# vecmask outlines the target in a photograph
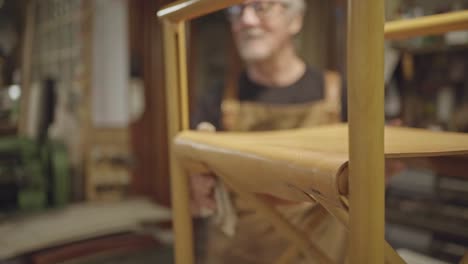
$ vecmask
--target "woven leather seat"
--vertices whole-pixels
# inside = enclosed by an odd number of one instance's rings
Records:
[[[174,149],[183,166],[189,170],[209,170],[214,172],[229,184],[234,184],[248,192],[270,194],[283,199],[295,201],[311,201],[307,194],[327,200],[331,204],[341,207],[340,196],[347,195],[348,127],[344,124],[311,128],[271,132],[254,132],[244,133],[224,132],[212,133],[189,131],[180,133],[174,141]],[[385,158],[409,159],[423,157],[455,156],[468,154],[468,134],[457,133],[437,132],[419,129],[396,127],[385,127]],[[362,136],[367,136],[363,131]]]

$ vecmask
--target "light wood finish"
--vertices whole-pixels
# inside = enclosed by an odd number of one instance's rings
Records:
[[[348,96],[349,142],[349,163],[350,213],[350,237],[348,250],[350,264],[373,263],[382,263],[384,259],[383,247],[384,237],[384,214],[385,210],[384,183],[384,55],[384,0],[349,0],[347,56]]]
[[[239,3],[243,2],[243,0],[222,0],[224,1],[216,0],[181,0],[173,3],[165,7],[157,12],[157,17],[169,20],[175,23],[196,18],[225,8]]]
[[[345,209],[340,209],[335,207],[331,205],[324,199],[313,195],[309,195],[312,201],[319,201],[322,205],[327,211],[338,219],[345,227],[349,229],[349,216],[348,209],[349,202],[347,198],[341,195],[341,199]],[[384,241],[384,249],[385,263],[392,264],[404,264],[406,263],[398,254],[388,243],[389,242]]]
[[[347,186],[348,177],[346,170],[348,163],[348,125],[340,124],[312,128],[271,132],[238,133],[234,132],[207,133],[192,131],[186,131],[179,134],[175,140],[174,151],[188,169],[199,170],[215,168],[225,174],[230,175],[233,171],[237,174],[233,176],[219,175],[224,178],[235,177],[236,181],[245,191],[269,194],[286,200],[309,201],[303,192],[310,193],[318,193],[335,206],[343,208],[340,196],[347,194],[346,189],[339,186]],[[385,158],[399,158],[403,160],[407,158],[449,156],[468,154],[468,135],[461,133],[435,132],[427,130],[398,127],[385,127]]]
[[[459,30],[466,30],[468,27],[468,10],[454,12],[427,16],[406,20],[402,20],[387,22],[385,25],[385,39],[396,39],[413,37],[446,33],[447,32]]]
[[[384,249],[385,259],[385,263],[390,264],[406,264],[405,260],[397,253],[387,241],[384,241]]]
[[[183,129],[188,127],[187,121],[188,117],[184,119],[183,109],[180,99],[187,96],[181,94],[187,91],[186,76],[180,70],[185,64],[184,51],[182,51],[177,38],[185,40],[183,25],[177,24],[173,24],[165,20],[163,25],[164,35],[164,46],[166,78],[166,90],[168,141],[171,143],[175,135]],[[175,262],[178,264],[190,264],[194,263],[193,243],[193,231],[189,201],[189,192],[187,175],[183,171],[177,160],[175,159],[172,145],[170,143],[169,148],[169,152],[171,183],[171,192],[173,215],[173,223],[175,238]]]
[[[189,110],[188,89],[188,85],[187,68],[186,35],[185,22],[181,22],[177,24],[177,40],[178,50],[177,48],[179,62],[178,60],[179,77],[178,75],[179,83],[179,95],[180,99],[181,129],[185,130],[189,129]]]
[[[310,219],[307,219],[306,222],[301,224],[301,225],[305,227],[305,232],[310,233],[318,227],[325,221],[327,214],[326,210],[321,206],[316,209],[321,211],[318,213],[313,215],[315,216]],[[287,250],[277,259],[275,263],[278,264],[282,264],[293,263],[296,257],[297,258],[300,253],[300,251],[295,244],[289,246]]]
[[[387,241],[384,241],[384,247],[385,263],[392,264],[404,264],[406,263],[400,255],[389,245]],[[341,220],[346,226],[349,220],[349,216],[345,211],[341,211],[338,215],[339,215]],[[349,202],[347,198],[341,195],[341,199],[346,208],[349,210]],[[324,203],[324,201],[321,202]]]
[[[269,194],[286,200],[301,201],[310,201],[309,194],[323,205],[328,205],[327,210],[346,225],[348,217],[347,212],[348,206],[339,190],[347,190],[338,186],[347,186],[348,136],[348,127],[344,124],[286,131],[245,133],[230,132],[210,134],[193,131],[186,131],[180,134],[175,141],[174,150],[182,163],[188,170],[212,170],[225,181],[230,182],[239,190],[246,193],[260,193]],[[385,135],[385,154],[387,158],[404,158],[461,155],[468,154],[468,134],[436,132],[418,129],[387,127]],[[382,238],[382,251],[390,250]],[[385,253],[390,258],[398,259],[396,253]]]
[[[292,263],[293,260],[299,255],[299,251],[295,245],[293,245],[289,247],[288,248],[276,261],[275,264],[287,264]]]
[[[247,201],[259,212],[265,216],[268,220],[276,229],[279,233],[283,235],[297,246],[309,260],[315,259],[324,264],[333,263],[333,261],[319,248],[311,241],[309,239],[308,235],[298,229],[293,225],[282,215],[267,203],[262,200],[258,197],[250,192],[243,191],[243,188],[239,188],[240,185],[238,184],[236,179],[230,178],[232,179],[226,181],[232,190],[239,194],[241,198]]]

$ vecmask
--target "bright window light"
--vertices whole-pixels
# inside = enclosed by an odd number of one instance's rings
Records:
[[[8,91],[9,97],[13,100],[18,100],[21,95],[21,90],[20,86],[15,84],[16,85],[13,85],[9,86]]]

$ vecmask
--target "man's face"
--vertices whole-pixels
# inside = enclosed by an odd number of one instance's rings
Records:
[[[291,0],[248,0],[242,5],[232,7],[229,11],[232,31],[241,57],[248,62],[253,62],[263,60],[268,58],[278,51],[291,41],[293,36],[300,30],[302,19],[300,15],[291,10]]]

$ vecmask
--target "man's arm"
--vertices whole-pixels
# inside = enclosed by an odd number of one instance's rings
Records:
[[[191,128],[196,129],[199,124],[204,122],[212,124],[216,129],[216,130],[220,130],[221,118],[221,104],[223,93],[222,86],[219,86],[207,89],[201,93],[197,100],[194,112],[191,119]]]

